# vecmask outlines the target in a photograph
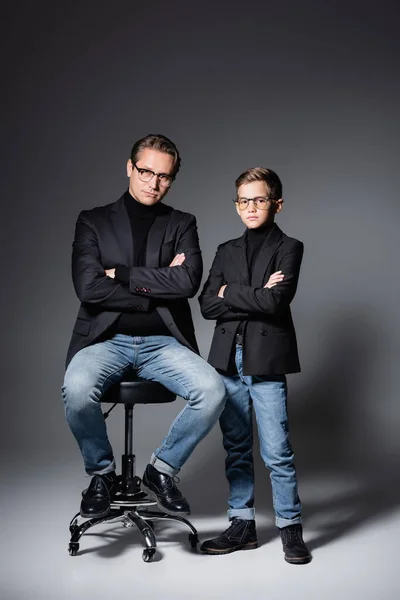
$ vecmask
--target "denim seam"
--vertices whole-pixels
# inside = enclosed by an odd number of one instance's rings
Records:
[[[132,366],[128,361],[127,365],[124,366],[117,369],[113,372],[108,375],[104,380],[102,384],[101,396],[102,395],[104,395],[104,386],[107,381],[113,376],[117,373],[122,371],[126,369],[127,367],[131,367]]]
[[[184,414],[185,409],[187,408],[187,403],[177,418],[172,424],[170,430],[170,434],[172,430],[178,423],[179,423]],[[185,391],[188,396],[190,393],[188,389],[184,385],[180,383],[180,384]],[[165,449],[166,445],[167,444],[162,444],[164,445],[159,448],[159,453],[160,453]],[[167,376],[166,379],[170,380],[168,381],[177,382],[171,378]],[[163,459],[158,456],[155,455],[155,457],[164,462]],[[186,402],[187,402],[187,398],[184,398]],[[168,439],[169,435],[168,435],[166,439]],[[165,463],[168,464],[170,463]]]
[[[174,422],[171,427],[170,432],[171,434],[172,429],[178,424],[183,416],[184,411],[187,407],[187,405],[186,405],[179,416],[180,417],[176,420]],[[159,453],[162,453],[166,447],[166,443],[164,443],[159,449]],[[163,460],[161,457],[160,459],[158,455],[155,457],[158,458],[161,460]],[[169,435],[167,435],[166,439],[168,439]]]

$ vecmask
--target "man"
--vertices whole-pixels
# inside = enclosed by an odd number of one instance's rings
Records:
[[[297,564],[308,563],[311,557],[302,537],[301,512],[293,454],[288,437],[287,398],[286,374],[300,371],[295,332],[289,306],[296,292],[303,251],[302,243],[285,235],[274,222],[275,215],[283,208],[282,185],[276,173],[268,169],[259,167],[246,170],[236,181],[236,210],[247,229],[242,237],[227,242],[219,246],[206,283],[199,299],[203,317],[217,321],[208,361],[222,374],[227,391],[226,405],[220,419],[224,447],[227,453],[226,470],[230,491],[228,515],[231,523],[228,529],[216,538],[203,543],[200,550],[209,554],[225,554],[236,550],[256,548],[258,544],[254,516],[254,492],[252,410],[254,406],[259,435],[262,458],[270,471],[276,522],[281,534],[286,561]]]
[[[195,447],[214,425],[223,408],[225,389],[219,374],[199,356],[188,299],[197,292],[202,277],[202,263],[195,217],[161,203],[172,185],[180,166],[180,157],[176,147],[167,137],[151,134],[135,143],[127,164],[129,188],[117,202],[81,212],[78,218],[73,245],[72,266],[73,283],[81,304],[69,348],[63,391],[67,420],[81,451],[86,471],[93,478],[82,498],[80,514],[88,518],[105,516],[110,511],[110,500],[116,489],[115,463],[99,401],[109,386],[119,381],[133,367],[139,377],[161,383],[172,392],[187,400],[187,404],[175,420],[168,434],[154,453],[143,477],[142,489],[155,499],[160,508],[170,514],[190,514],[189,504],[176,486],[174,478]]]

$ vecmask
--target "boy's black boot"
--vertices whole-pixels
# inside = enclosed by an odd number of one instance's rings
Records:
[[[293,564],[305,564],[311,561],[311,556],[309,551],[303,540],[302,533],[302,524],[293,524],[279,529],[282,541],[284,553],[284,557],[287,562]]]
[[[200,546],[200,551],[207,554],[225,554],[233,552],[237,550],[248,550],[258,548],[258,543],[255,524],[255,520],[244,520],[233,516],[229,528],[217,537],[206,541]]]

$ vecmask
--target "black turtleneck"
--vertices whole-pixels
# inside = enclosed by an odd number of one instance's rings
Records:
[[[272,230],[274,223],[268,223],[261,227],[253,229],[247,229],[246,234],[246,252],[247,262],[250,274],[251,276],[254,266],[254,264],[260,249],[271,230]]]
[[[135,255],[134,256],[134,266],[145,266],[146,250],[146,241],[149,230],[159,212],[160,206],[159,204],[149,205],[143,204],[139,202],[127,191],[124,198],[125,205],[129,216],[134,242]]]
[[[127,190],[124,197],[125,206],[129,217],[134,243],[134,249],[133,266],[145,266],[146,262],[146,245],[148,233],[157,215],[162,210],[158,203],[150,206],[140,203]],[[137,313],[123,313],[116,322],[113,333],[121,333],[134,336],[165,335],[171,335],[168,329],[155,309],[155,301],[153,300],[150,305],[149,311]],[[120,282],[129,285],[129,274],[130,270],[129,266],[125,266],[117,265],[115,271],[115,279]]]
[[[124,196],[124,203],[129,217],[134,243],[134,261],[133,266],[145,266],[146,254],[146,242],[148,233],[153,222],[160,209],[159,204],[151,205],[146,205],[138,202],[127,190]],[[129,267],[117,265],[115,274],[115,278],[119,281],[124,283],[129,284]]]
[[[246,256],[250,277],[250,281],[255,262],[259,252],[264,242],[274,226],[274,223],[269,223],[254,229],[247,229],[245,233],[246,237]],[[246,325],[246,321],[242,321],[238,328],[237,333],[243,334]]]

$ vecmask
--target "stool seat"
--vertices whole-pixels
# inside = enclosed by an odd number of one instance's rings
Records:
[[[111,386],[101,398],[101,403],[136,404],[156,404],[173,402],[176,398],[176,395],[168,390],[159,383],[144,379],[137,376],[132,368],[131,370],[126,373],[121,381]]]

